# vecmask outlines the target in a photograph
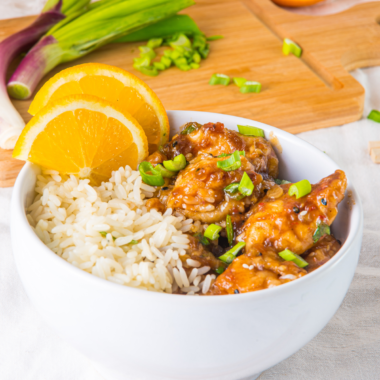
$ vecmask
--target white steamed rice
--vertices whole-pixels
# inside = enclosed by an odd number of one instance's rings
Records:
[[[154,188],[143,183],[139,173],[127,166],[112,173],[112,179],[98,187],[91,187],[89,179],[79,180],[74,176],[61,177],[57,171],[45,170],[38,176],[35,190],[37,194],[31,206],[27,208],[27,217],[30,224],[41,240],[53,251],[68,262],[85,271],[101,278],[119,284],[147,290],[170,293],[178,291],[189,295],[206,293],[215,275],[207,274],[211,268],[201,265],[197,260],[187,259],[186,265],[193,268],[185,270],[180,257],[188,253],[189,241],[185,232],[192,228],[194,222],[179,214],[173,215],[172,209],[167,209],[164,215],[152,208],[149,212],[145,206],[147,198],[153,197]]]

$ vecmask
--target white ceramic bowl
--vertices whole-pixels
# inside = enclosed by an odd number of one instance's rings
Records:
[[[11,230],[14,254],[19,273],[28,295],[39,312],[58,334],[91,359],[107,379],[207,379],[232,380],[249,378],[289,357],[319,333],[338,309],[352,280],[357,263],[361,245],[363,224],[362,207],[357,194],[348,180],[348,189],[352,194],[350,206],[345,200],[339,205],[339,213],[333,228],[334,235],[344,242],[340,251],[325,265],[305,277],[278,287],[251,293],[227,296],[197,297],[161,294],[121,286],[81,271],[54,254],[39,239],[28,224],[24,211],[33,194],[38,168],[28,163],[21,171],[14,188],[11,212]],[[232,130],[239,124],[257,126],[264,129],[267,138],[271,130],[277,136],[283,149],[280,159],[280,178],[295,181],[306,178],[313,183],[334,172],[338,167],[327,155],[297,137],[267,125],[242,118],[218,114],[187,111],[168,111],[173,134],[184,122],[195,121],[202,123],[219,121]]]

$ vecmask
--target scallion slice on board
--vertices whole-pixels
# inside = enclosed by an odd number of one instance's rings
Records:
[[[293,184],[289,187],[288,193],[290,196],[295,195],[297,200],[298,199],[307,195],[311,192],[311,185],[309,181],[305,179]]]
[[[184,155],[182,154],[181,154],[177,156],[172,160],[168,160],[163,162],[164,167],[168,170],[176,172],[181,170],[185,168],[186,166],[186,159]]]
[[[374,121],[378,123],[380,123],[380,112],[376,110],[371,110],[371,111],[368,116],[367,118]]]
[[[279,253],[279,256],[283,258],[286,261],[292,261],[297,265],[302,268],[308,265],[309,265],[303,258],[298,255],[287,249]]]
[[[222,227],[214,224],[212,224],[208,226],[204,234],[205,237],[211,240],[215,240],[219,238],[219,232],[221,231]]]
[[[239,242],[231,249],[221,256],[219,257],[219,261],[220,260],[228,264],[229,264],[234,260],[241,249],[245,247],[246,243],[244,242]]]
[[[283,54],[288,55],[291,53],[295,55],[297,57],[301,57],[302,53],[302,48],[297,44],[293,41],[287,38],[285,38],[283,42]]]
[[[226,232],[229,245],[232,245],[234,237],[234,233],[233,229],[232,220],[230,215],[227,215],[226,220]]]
[[[9,91],[20,99],[24,99],[32,93],[43,76],[59,64],[79,58],[102,46],[134,31],[164,19],[193,4],[194,0],[179,0],[175,1],[167,0],[152,0],[106,1],[102,0],[100,5],[81,15],[57,30],[44,36],[29,52],[22,61],[12,76],[8,85]],[[156,75],[157,69],[152,70],[148,69],[149,75]]]
[[[261,129],[257,127],[249,126],[237,125],[239,133],[243,134],[241,135],[252,136],[261,137],[265,137],[264,130]]]
[[[235,151],[230,157],[222,161],[218,161],[217,163],[217,167],[225,171],[231,171],[236,170],[241,167],[240,153],[239,151]]]
[[[210,85],[222,85],[227,86],[230,82],[230,77],[224,74],[213,74],[209,82]]]
[[[326,235],[330,235],[331,231],[330,230],[330,226],[322,222],[323,223],[319,223],[319,224],[313,235],[313,239],[314,243],[318,242],[318,240],[322,237]]]
[[[245,78],[239,77],[234,77],[233,80],[234,82],[239,88],[243,86],[247,81]]]
[[[240,88],[240,92],[243,93],[259,93],[261,90],[261,83],[252,81],[246,81]]]
[[[165,181],[159,170],[156,170],[150,162],[145,161],[140,163],[139,167],[139,171],[143,181],[145,183],[152,186],[160,186],[164,185]]]
[[[252,182],[250,178],[246,172],[245,171],[238,187],[239,192],[244,196],[250,196],[252,193],[254,188],[254,184]]]

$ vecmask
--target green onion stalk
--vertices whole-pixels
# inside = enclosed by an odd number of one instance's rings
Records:
[[[0,140],[0,147],[4,149],[11,149],[13,148],[20,133],[24,127],[25,123],[21,116],[14,107],[8,96],[6,86],[6,72],[11,62],[21,53],[25,52],[29,49],[52,27],[66,18],[71,16],[79,11],[83,11],[89,4],[91,0],[48,0],[40,15],[36,19],[33,23],[26,28],[14,34],[3,40],[0,44]]]
[[[12,76],[8,84],[8,92],[17,99],[26,99],[32,94],[42,77],[59,64],[79,58],[106,44],[142,28],[167,18],[187,7],[194,4],[194,0],[130,0],[126,1],[118,0],[103,0],[104,4],[97,6],[68,23],[48,33],[33,47],[20,64]]]

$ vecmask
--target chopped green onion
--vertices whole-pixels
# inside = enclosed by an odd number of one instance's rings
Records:
[[[154,168],[156,170],[160,172],[162,176],[162,177],[166,178],[170,178],[176,175],[177,173],[178,172],[168,170],[164,168],[161,164],[157,164]]]
[[[192,45],[191,42],[185,34],[179,34],[176,39],[176,40],[170,42],[169,44],[172,48],[181,50],[181,48],[185,48],[191,49]]]
[[[241,194],[245,196],[250,196],[252,193],[254,188],[254,184],[252,182],[250,178],[246,172],[245,171],[240,182],[238,189]]]
[[[230,157],[222,161],[218,161],[217,163],[217,167],[225,171],[231,171],[236,170],[241,167],[241,163],[239,151],[235,151]]]
[[[206,38],[207,41],[212,41],[222,39],[225,37],[221,35],[214,35],[216,36],[211,36]]]
[[[135,69],[139,71],[145,75],[150,76],[156,76],[158,75],[158,71],[154,66],[146,67],[142,67],[144,66],[138,67],[134,66]]]
[[[190,64],[191,68],[193,69],[197,69],[201,66],[197,63],[194,63],[194,62]]]
[[[297,57],[301,57],[302,52],[302,48],[297,44],[291,40],[286,38],[285,38],[283,42],[283,54],[288,55],[291,53],[295,55]]]
[[[190,134],[198,129],[200,125],[195,123],[189,123],[184,130],[181,131],[182,136],[183,135],[187,135]]]
[[[194,36],[192,47],[193,45],[193,49],[199,49],[199,50],[203,49],[207,47],[207,43],[206,39],[203,35],[199,34]]]
[[[261,137],[265,137],[264,130],[256,127],[250,126],[237,125],[239,131],[242,135],[251,136]]]
[[[143,56],[145,57],[134,58],[134,68],[139,69],[141,67],[149,67],[151,64],[151,59],[147,56]]]
[[[210,244],[209,240],[204,236],[201,234],[199,233],[193,236],[196,237],[202,245],[206,246]]]
[[[178,68],[183,71],[187,71],[191,70],[192,67],[191,66],[187,64],[182,64],[184,65],[179,65]]]
[[[147,57],[151,59],[155,58],[156,56],[156,54],[152,48],[148,46],[140,46],[139,49],[141,53],[140,54],[141,57]]]
[[[228,264],[232,263],[232,262],[236,257],[239,252],[246,244],[245,242],[239,242],[231,249],[221,256],[218,259]]]
[[[199,50],[199,52],[202,58],[205,59],[208,57],[210,49],[209,51],[209,45],[207,44],[205,48]]]
[[[153,66],[158,70],[162,71],[166,69],[166,66],[161,62],[153,62]]]
[[[147,46],[153,49],[160,47],[162,45],[163,39],[161,38],[153,38],[148,41]]]
[[[234,233],[233,229],[232,220],[230,215],[227,215],[226,220],[226,232],[229,245],[232,245],[234,236]]]
[[[318,240],[322,237],[326,235],[330,235],[330,228],[327,224],[323,223],[320,223],[314,233],[313,238],[314,243],[318,242]]]
[[[283,258],[286,261],[291,261],[295,263],[297,265],[302,268],[308,265],[309,265],[303,258],[298,255],[287,249],[279,253],[279,256]]]
[[[106,237],[108,233],[109,232],[103,231],[99,231],[100,235],[101,234],[105,239]],[[116,237],[115,237],[111,235],[114,241],[115,239],[116,241]]]
[[[225,268],[223,266],[219,266],[215,271],[216,273],[221,274],[225,271]]]
[[[214,224],[212,224],[208,226],[204,234],[205,237],[211,240],[215,240],[219,238],[219,232],[221,231],[222,227]]]
[[[239,77],[234,77],[233,80],[234,82],[239,88],[243,86],[247,81],[245,78]]]
[[[307,195],[311,192],[311,185],[309,181],[305,179],[291,185],[289,188],[288,194],[291,196],[294,195],[296,196],[296,200]]]
[[[240,92],[243,93],[259,93],[261,90],[261,83],[252,81],[246,81],[240,88]]]
[[[282,185],[292,183],[288,181],[287,180],[275,179],[274,179],[274,182],[278,185]]]
[[[169,57],[163,56],[160,61],[166,68],[169,68],[171,66],[172,62],[172,61]]]
[[[177,172],[185,168],[186,164],[186,159],[184,155],[182,154],[181,154],[177,156],[172,160],[168,160],[163,162],[164,167],[168,170]]]
[[[224,188],[224,192],[231,198],[236,200],[240,200],[244,198],[245,196],[238,191],[239,185],[239,183],[233,183]]]
[[[181,54],[179,51],[175,50],[173,51],[171,51],[170,58],[174,61],[183,56]]]
[[[220,74],[213,74],[209,82],[210,85],[222,85],[227,86],[230,82],[230,77],[226,76],[228,75]]]
[[[187,63],[187,62],[186,58],[182,57],[175,59],[174,62],[177,67],[180,67],[182,65],[186,65]]]
[[[200,54],[196,52],[196,53],[193,54],[192,58],[194,63],[198,63],[198,65],[201,61],[201,57]]]
[[[159,170],[156,170],[150,162],[145,161],[140,163],[139,167],[139,171],[143,181],[145,183],[152,186],[160,186],[164,185],[165,182]],[[152,172],[149,175],[148,172]]]
[[[367,118],[374,121],[378,123],[380,123],[380,112],[376,110],[371,110],[371,111]]]
[[[217,158],[226,157],[230,156],[234,153],[223,153],[219,155],[218,154]],[[245,151],[239,151],[239,155],[243,156],[247,155],[245,153]]]
[[[136,240],[132,240],[129,244],[128,242],[129,245],[135,245],[139,243],[140,242]]]

